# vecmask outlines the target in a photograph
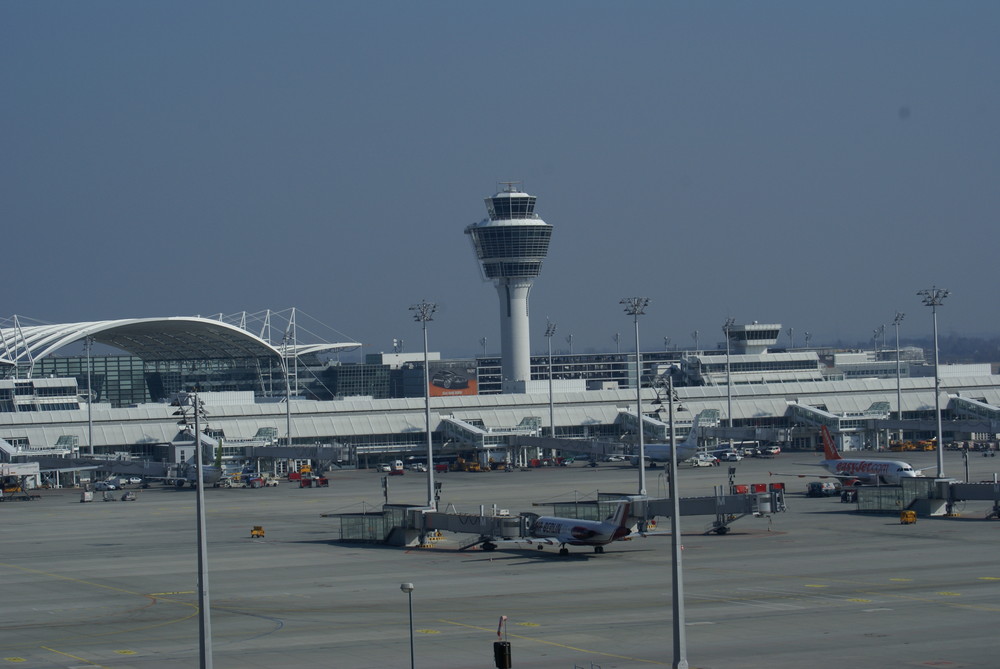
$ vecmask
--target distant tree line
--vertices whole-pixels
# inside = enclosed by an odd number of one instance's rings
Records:
[[[942,363],[991,363],[1000,362],[1000,337],[986,338],[967,337],[956,335],[948,335],[943,337],[939,336],[939,355]],[[932,355],[933,349],[933,338],[929,337],[925,339],[914,340],[912,345],[919,345]]]

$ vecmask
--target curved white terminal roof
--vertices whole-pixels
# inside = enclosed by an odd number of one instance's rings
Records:
[[[0,361],[13,364],[42,358],[71,343],[90,337],[96,342],[118,348],[147,361],[162,361],[282,357],[282,352],[264,340],[238,327],[221,321],[197,317],[170,317],[164,318],[129,319],[62,324],[26,326],[0,329]],[[322,350],[334,350],[359,347],[357,343],[302,345],[294,347],[295,355]]]
[[[345,343],[331,343],[309,344],[299,344],[288,347],[288,353],[293,352],[296,357],[305,355],[347,350],[351,350],[360,346],[360,343],[350,342]]]

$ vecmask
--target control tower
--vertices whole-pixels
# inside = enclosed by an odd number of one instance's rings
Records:
[[[477,257],[481,264],[484,279],[493,281],[498,293],[500,304],[502,377],[504,393],[516,390],[519,384],[530,380],[530,356],[528,294],[535,278],[539,275],[542,263],[547,254],[553,226],[547,224],[534,213],[536,198],[518,190],[518,182],[502,182],[503,190],[485,199],[489,218],[467,226],[464,232],[470,236]]]

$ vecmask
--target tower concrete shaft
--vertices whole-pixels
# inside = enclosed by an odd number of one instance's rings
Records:
[[[533,282],[529,280],[508,279],[496,282],[500,305],[502,375],[504,380],[521,381],[530,379],[530,342],[528,304],[528,297]]]
[[[496,286],[500,303],[501,345],[501,362],[504,392],[510,392],[530,379],[530,338],[528,298],[535,277],[539,275],[542,263],[547,254],[553,226],[547,224],[534,213],[535,197],[519,191],[514,182],[504,184],[505,189],[486,199],[488,218],[468,226],[465,231],[470,237],[485,280],[492,281]]]

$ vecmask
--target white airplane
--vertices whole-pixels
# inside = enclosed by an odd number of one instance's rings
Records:
[[[153,475],[143,474],[143,478],[147,481],[158,481],[181,488],[187,484],[193,488],[197,487],[198,470],[195,463],[194,446],[185,461],[171,466],[174,471],[169,471],[163,475]],[[223,474],[222,468],[218,465],[202,464],[202,481],[207,486],[212,486],[220,481]],[[214,454],[218,454],[220,446],[219,441],[202,432],[200,439],[202,446],[206,451],[205,459],[209,459]],[[193,444],[195,438],[192,430],[184,428],[178,436],[185,436],[190,439]],[[175,437],[174,443],[180,441]]]
[[[843,458],[837,450],[828,428],[824,425],[821,430],[825,459],[817,464],[827,469],[831,474],[818,478],[835,478],[843,480],[874,484],[879,483],[898,485],[902,479],[922,476],[922,470],[916,470],[909,464],[903,461],[874,459],[861,459]],[[807,474],[777,474],[789,476],[808,477],[814,476]]]
[[[191,488],[197,488],[197,469],[193,463],[181,463],[176,466],[175,474],[171,475],[156,475],[142,474],[144,485],[154,481],[182,488],[187,484]],[[223,472],[221,468],[209,465],[202,465],[202,482],[207,486],[213,486],[221,480]]]
[[[634,534],[628,524],[631,502],[621,501],[613,514],[603,521],[596,521],[547,516],[538,517],[532,523],[529,537],[499,540],[494,538],[484,538],[481,544],[484,551],[495,551],[499,544],[526,544],[537,545],[540,551],[546,545],[560,545],[559,554],[565,556],[570,552],[566,546],[593,546],[595,553],[603,553],[605,544],[635,536],[651,536],[663,533],[638,532]]]
[[[701,416],[700,413],[695,417],[688,435],[684,441],[677,443],[677,458],[679,462],[698,455],[699,420]],[[671,457],[671,444],[667,443],[657,444],[658,443],[644,444],[644,454],[646,459],[653,462],[668,462]],[[638,466],[638,456],[632,456],[631,460],[632,464]]]

